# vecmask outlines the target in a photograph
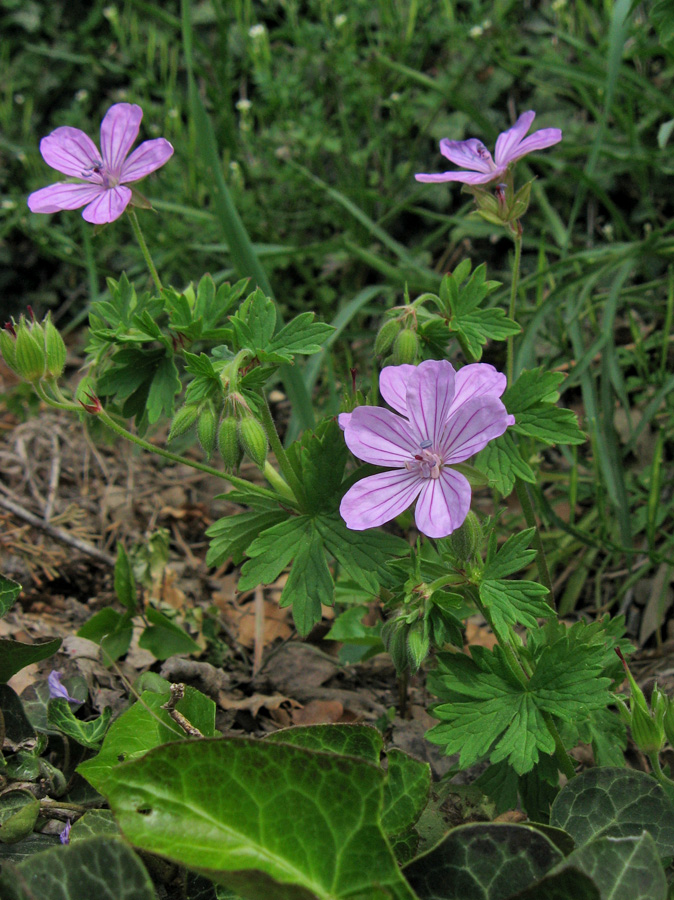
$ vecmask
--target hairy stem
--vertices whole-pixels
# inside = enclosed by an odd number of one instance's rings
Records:
[[[162,292],[162,285],[156,268],[150,255],[148,247],[143,234],[136,214],[133,209],[127,208],[127,212],[136,238],[153,280],[158,291]]]
[[[261,405],[261,413],[262,423],[268,438],[271,449],[274,454],[282,474],[301,508],[306,505],[306,497],[304,489],[291,464],[279,438],[266,398],[262,397],[263,401]]]
[[[520,275],[521,250],[522,246],[522,230],[521,225],[517,222],[517,231],[513,237],[515,248],[515,256],[513,264],[513,268],[508,316],[514,321],[516,313],[516,307],[517,293]],[[513,382],[514,372],[514,335],[508,335],[507,340],[507,357],[506,372],[508,385],[511,386]]]

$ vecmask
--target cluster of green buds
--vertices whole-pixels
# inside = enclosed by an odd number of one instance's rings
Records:
[[[520,228],[519,221],[529,208],[532,180],[526,183],[515,192],[512,175],[509,171],[504,177],[503,181],[490,189],[479,186],[464,185],[463,191],[473,194],[476,204],[476,211],[479,216],[489,223],[506,227],[512,234],[516,234]]]
[[[241,394],[232,390],[218,408],[211,398],[199,403],[186,404],[174,415],[169,435],[169,441],[188,432],[196,424],[197,437],[208,459],[213,453],[216,446],[227,468],[233,471],[237,470],[245,453],[259,468],[264,468],[268,449],[268,440],[264,429]]]
[[[390,360],[394,365],[411,364],[416,363],[419,353],[419,342],[417,317],[415,308],[409,304],[409,296],[406,291],[406,306],[394,308],[394,317],[385,319],[376,337],[374,348],[376,357],[384,357],[390,353]]]
[[[619,709],[623,721],[629,726],[635,743],[640,750],[648,755],[658,754],[662,749],[666,741],[674,748],[674,702],[655,685],[653,689],[650,706],[643,692],[634,679],[620,650],[616,647],[616,651],[622,662],[630,687],[630,698],[629,705],[624,701],[620,700]]]
[[[30,321],[22,314],[17,324],[14,320],[6,323],[0,334],[0,351],[7,366],[24,380],[34,384],[44,381],[52,381],[59,378],[64,370],[66,358],[66,347],[63,339],[51,320],[51,314],[47,314],[42,322],[37,322],[29,307]]]

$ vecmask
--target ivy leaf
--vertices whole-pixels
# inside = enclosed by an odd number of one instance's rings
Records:
[[[530,483],[535,483],[536,479],[534,471],[523,458],[510,432],[506,432],[498,438],[490,442],[478,455],[475,460],[475,467],[487,476],[490,486],[494,487],[503,497],[507,497],[511,492],[517,479]]]
[[[61,644],[61,638],[33,644],[28,644],[9,639],[0,639],[0,683],[7,682],[14,675],[27,665],[47,658],[56,653]]]
[[[16,582],[0,574],[0,617],[4,617],[14,603],[22,590],[22,586]]]

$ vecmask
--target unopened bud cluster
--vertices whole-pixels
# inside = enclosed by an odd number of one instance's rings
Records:
[[[217,448],[227,468],[231,470],[237,470],[245,454],[262,469],[265,464],[268,448],[267,436],[263,427],[240,394],[231,393],[218,409],[211,399],[195,404],[189,404],[181,408],[173,418],[169,435],[169,441],[188,432],[196,425],[197,437],[208,459]]]
[[[402,315],[392,318],[388,318],[381,327],[375,339],[374,350],[376,356],[383,357],[390,353],[390,359],[393,365],[413,364],[417,362],[420,348],[416,317],[414,312],[405,311]]]
[[[620,652],[616,651],[621,658],[630,686],[630,696],[629,707],[623,700],[619,708],[622,718],[629,726],[635,743],[640,750],[647,754],[658,754],[662,749],[666,741],[674,748],[674,702],[655,685],[652,692],[650,706],[641,689],[637,684]]]
[[[66,348],[63,339],[51,320],[49,313],[42,322],[37,322],[33,316],[29,322],[23,314],[17,322],[8,322],[0,332],[0,351],[7,366],[21,378],[35,385],[44,380],[49,381],[59,378],[64,370],[66,358]]]

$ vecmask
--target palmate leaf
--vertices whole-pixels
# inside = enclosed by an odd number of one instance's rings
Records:
[[[110,367],[97,380],[97,392],[102,396],[112,396],[120,401],[126,401],[124,408],[124,415],[142,418],[146,413],[151,424],[159,420],[162,415],[172,416],[175,396],[181,391],[182,387],[175,363],[172,356],[168,356],[165,349],[145,349],[125,348],[114,354]]]
[[[235,315],[231,317],[230,321],[237,339],[239,348],[247,348],[256,353],[266,348],[272,338],[276,324],[276,311],[273,301],[266,297],[262,290],[258,288],[243,302]]]
[[[341,487],[344,470],[348,456],[348,450],[341,431],[336,421],[329,419],[320,423],[317,428],[311,431],[305,431],[301,438],[288,448],[288,458],[305,488],[307,499],[307,512],[313,515],[323,512],[336,513],[342,493]]]
[[[487,476],[490,486],[494,487],[503,497],[507,497],[511,492],[517,479],[533,484],[536,480],[535,472],[523,458],[510,432],[506,432],[498,438],[490,442],[477,456],[475,462],[476,468]]]
[[[429,676],[429,687],[441,702],[434,708],[433,715],[442,721],[427,734],[428,739],[445,747],[446,754],[460,752],[462,768],[487,755],[493,764],[505,758],[519,775],[530,771],[541,755],[554,753],[554,744],[543,717],[544,712],[570,723],[586,720],[589,710],[605,708],[613,700],[609,691],[610,679],[601,676],[603,648],[577,640],[567,634],[542,649],[533,677],[523,684],[509,667],[506,657],[498,646],[492,651],[478,647],[471,647],[471,660],[459,654],[439,654],[438,669]]]
[[[339,514],[316,517],[316,526],[328,550],[352,580],[375,593],[379,588],[385,567],[392,558],[409,552],[409,546],[404,539],[373,529],[362,532],[356,532],[348,529]]]
[[[506,638],[508,626],[520,624],[530,628],[536,628],[538,618],[548,618],[556,614],[544,598],[549,592],[546,587],[536,582],[504,579],[488,579],[481,583],[479,589],[480,600],[489,611],[494,628],[501,638]]]
[[[316,315],[312,312],[306,312],[298,315],[284,326],[274,337],[264,349],[262,359],[267,358],[275,362],[292,362],[293,354],[310,355],[319,352],[325,342],[336,329],[331,325],[313,321]]]
[[[544,372],[542,368],[524,371],[512,386],[508,388],[503,396],[503,401],[509,413],[515,415],[516,423],[511,429],[520,434],[537,439],[546,444],[580,444],[585,442],[585,437],[578,424],[576,416],[571,410],[560,408],[555,405],[559,397],[558,387],[563,379],[562,373]]]
[[[230,557],[236,566],[242,561],[248,548],[256,538],[272,526],[279,524],[287,519],[287,515],[284,511],[264,509],[260,511],[247,512],[223,517],[212,524],[206,531],[206,536],[211,539],[206,561],[207,566],[219,567]]]
[[[470,312],[455,314],[450,323],[450,330],[460,334],[474,359],[479,361],[482,356],[482,349],[488,340],[504,340],[511,335],[518,334],[521,330],[520,326],[512,320],[508,318],[503,310],[497,308],[483,309],[478,308]]]
[[[326,562],[322,542],[312,522],[294,560],[280,598],[279,604],[282,608],[292,605],[293,619],[300,635],[305,637],[322,617],[322,605],[332,605],[334,597],[334,584]]]

